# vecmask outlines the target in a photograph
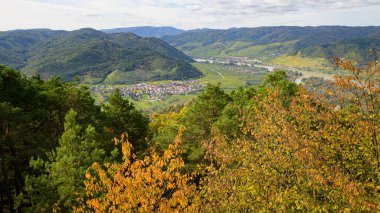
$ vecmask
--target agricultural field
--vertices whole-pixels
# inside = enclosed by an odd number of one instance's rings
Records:
[[[240,87],[244,87],[248,85],[257,86],[261,84],[268,72],[256,69],[254,73],[250,67],[227,65],[219,64],[197,63],[193,63],[192,65],[202,72],[203,76],[198,79],[183,81],[154,81],[143,84],[122,84],[111,85],[106,83],[93,85],[89,84],[85,85],[91,89],[93,96],[98,104],[105,102],[114,89],[118,89],[121,91],[126,90],[126,88],[135,87],[139,85],[139,87],[146,86],[138,90],[134,88],[134,92],[139,96],[128,96],[135,105],[140,109],[147,112],[162,110],[171,105],[182,105],[194,98],[204,89],[207,84],[220,84],[220,87],[228,93]],[[159,88],[161,90],[162,87],[163,92],[158,94],[152,94],[152,91],[145,91],[145,87]],[[183,85],[180,87],[173,87],[173,84]],[[183,92],[177,90],[182,88]]]
[[[251,42],[239,41],[232,42],[218,42],[206,45],[199,42],[192,42],[185,44],[181,46],[177,46],[178,49],[191,56],[202,57],[254,57],[263,60],[268,60],[278,56],[277,55],[289,52],[296,41],[280,42],[273,43],[262,45],[256,45]]]

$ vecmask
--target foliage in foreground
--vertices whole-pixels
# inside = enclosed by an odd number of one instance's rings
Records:
[[[65,209],[70,209],[75,203],[77,198],[84,194],[84,179],[83,175],[88,167],[94,162],[103,162],[105,155],[105,151],[99,148],[99,141],[95,141],[95,129],[90,125],[83,131],[76,121],[77,113],[71,109],[65,118],[64,132],[59,142],[59,147],[52,151],[47,152],[48,160],[44,160],[39,157],[36,159],[32,158],[30,162],[31,167],[38,171],[40,174],[35,176],[31,175],[26,176],[25,185],[26,194],[30,201],[30,206],[27,210],[34,211],[51,211],[53,206],[57,209],[61,207]],[[24,196],[18,196],[21,198]]]
[[[115,160],[118,153],[110,139],[123,132],[132,136],[130,140],[137,147],[145,148],[145,140],[148,122],[148,118],[140,112],[127,100],[122,99],[117,93],[112,96],[114,102],[103,106],[97,106],[89,91],[86,87],[71,83],[63,82],[56,78],[45,81],[38,77],[28,78],[16,71],[0,65],[0,200],[1,210],[10,211],[17,208],[17,211],[51,211],[54,204],[64,211],[68,211],[71,207],[73,196],[71,192],[84,192],[84,171],[95,161],[101,159],[82,153],[93,153],[96,149],[105,151],[108,158]],[[70,112],[73,119],[65,120]],[[114,122],[114,117],[118,117],[118,123]],[[130,129],[124,128],[130,125]]]
[[[373,63],[363,70],[356,67],[348,61],[337,60],[337,64],[343,68],[353,73],[353,77],[337,77],[336,84],[339,89],[336,95],[351,92],[352,96],[346,96],[341,109],[329,104],[327,100],[309,93],[303,89],[285,105],[281,98],[281,90],[276,89],[270,90],[267,96],[254,96],[253,103],[242,113],[244,137],[229,142],[216,128],[211,143],[206,145],[207,156],[213,164],[203,181],[201,190],[203,211],[254,211],[344,211],[348,210],[359,211],[378,211],[380,207],[379,133],[379,100],[379,83],[380,69],[377,63]]]
[[[353,77],[345,78],[339,77],[335,80],[339,91],[334,95],[345,94],[345,100],[340,109],[330,103],[324,98],[310,93],[302,88],[296,88],[283,81],[282,73],[276,73],[269,77],[265,88],[247,94],[254,94],[246,105],[231,113],[230,109],[225,111],[213,121],[209,140],[204,139],[200,142],[207,163],[197,170],[198,177],[192,181],[185,176],[170,174],[173,162],[182,161],[180,156],[171,161],[166,157],[174,149],[170,146],[164,153],[162,162],[153,151],[145,160],[135,160],[130,157],[128,144],[124,146],[128,157],[123,164],[104,164],[105,170],[98,164],[94,164],[89,171],[94,168],[99,178],[91,173],[87,172],[87,195],[93,198],[87,201],[87,208],[91,208],[97,212],[130,210],[135,211],[169,211],[184,210],[197,212],[272,211],[378,211],[380,207],[379,132],[379,98],[378,77],[380,70],[377,63],[372,64],[364,70],[355,67],[350,62],[337,60],[339,66],[353,72]],[[238,115],[237,119],[242,125],[238,137],[231,137],[218,123],[225,116],[232,118],[231,115]],[[175,190],[181,195],[182,190],[188,190],[188,196],[172,202],[167,200],[179,197],[168,194],[168,187],[176,177],[185,177]],[[156,116],[163,119],[178,118],[172,114],[168,117]],[[165,195],[161,203],[157,203],[158,197]],[[157,187],[157,180],[161,180],[163,187]],[[152,167],[159,169],[150,173]],[[348,91],[354,96],[346,96]],[[158,128],[159,124],[155,123],[154,128]],[[231,103],[240,99],[234,98]],[[160,167],[155,166],[160,161]]]
[[[308,92],[304,88],[287,81],[283,71],[270,74],[263,86],[257,89],[250,88],[238,90],[230,94],[226,94],[216,86],[210,86],[199,97],[179,111],[153,115],[149,131],[152,143],[150,151],[137,156],[124,133],[120,139],[114,139],[116,145],[121,146],[122,160],[118,157],[118,151],[113,152],[109,161],[93,160],[92,164],[81,176],[85,186],[75,199],[67,199],[77,212],[93,211],[98,212],[227,212],[244,211],[248,212],[267,211],[353,211],[364,212],[380,210],[380,104],[380,65],[376,62],[370,63],[368,67],[362,68],[356,67],[350,61],[336,60],[338,66],[351,72],[353,76],[336,78],[336,90],[328,92],[328,96],[321,96]],[[337,96],[333,100],[341,98],[339,107],[330,103],[325,97]],[[88,136],[85,136],[71,144],[79,149]],[[70,128],[65,130],[56,153],[64,149],[63,138]],[[61,206],[55,210],[69,211]],[[127,121],[122,127],[128,127]],[[60,162],[59,158],[55,158],[55,162]]]
[[[194,211],[195,206],[190,205],[196,197],[196,185],[191,183],[192,177],[186,174],[182,174],[181,170],[184,166],[184,162],[180,156],[184,152],[181,148],[181,131],[180,134],[164,153],[161,157],[153,150],[140,161],[133,153],[133,146],[126,140],[126,136],[123,134],[120,140],[115,138],[115,145],[120,144],[122,148],[123,158],[123,163],[109,163],[103,164],[95,163],[90,167],[86,173],[87,180],[85,181],[87,202],[74,210],[78,212],[92,211],[99,212],[173,212]]]

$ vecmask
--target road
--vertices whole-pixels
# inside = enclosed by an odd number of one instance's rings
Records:
[[[207,66],[210,70],[218,74],[221,78],[225,78],[221,73],[212,68],[208,66]]]

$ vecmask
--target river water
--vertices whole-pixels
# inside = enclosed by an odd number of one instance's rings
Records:
[[[334,76],[333,74],[329,74],[321,72],[313,71],[306,71],[298,70],[294,70],[292,71],[297,71],[302,73],[303,75],[295,80],[295,84],[296,83],[298,84],[302,82],[302,79],[306,78],[315,77],[321,77],[326,80],[334,80],[333,76]]]

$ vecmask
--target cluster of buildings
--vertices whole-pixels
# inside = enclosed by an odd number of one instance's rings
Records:
[[[264,69],[252,67],[242,66],[226,66],[221,69],[223,69],[227,71],[229,71],[238,73],[247,74],[259,74],[260,72],[260,71],[264,70]]]
[[[136,101],[141,99],[146,98],[153,101],[159,101],[165,98],[170,95],[194,93],[201,90],[205,88],[205,85],[198,80],[191,80],[187,81],[175,81],[167,83],[158,84],[138,83],[140,84],[127,85],[122,87],[118,87],[119,90],[122,97],[128,97]],[[93,93],[101,94],[105,99],[114,90],[113,86],[99,85],[100,86],[93,87],[92,90]]]
[[[227,64],[232,65],[232,64],[236,65],[245,66],[251,66],[254,64],[262,64],[262,61],[259,60],[254,58],[244,57],[217,57],[219,58],[211,57],[213,58],[205,59],[193,59],[196,61],[201,63],[222,64]]]
[[[150,100],[160,101],[162,98],[166,98],[168,95],[185,94],[193,93],[205,87],[206,86],[198,81],[200,80],[192,80],[190,81],[174,81],[169,83],[157,84],[151,84],[143,83],[131,85],[125,87],[119,88],[120,92],[122,96],[129,97],[135,100],[141,99],[146,94]]]
[[[217,58],[214,57],[206,59],[201,59],[199,58],[194,60],[200,63],[222,64],[229,65],[233,65],[251,67],[264,69],[268,71],[268,72],[272,72],[276,69],[281,68],[278,66],[270,65],[266,65],[261,61],[257,59],[248,57],[219,57]]]

